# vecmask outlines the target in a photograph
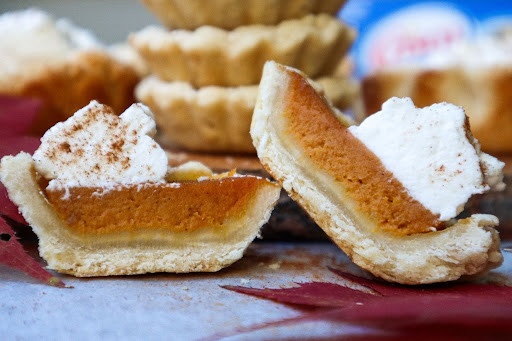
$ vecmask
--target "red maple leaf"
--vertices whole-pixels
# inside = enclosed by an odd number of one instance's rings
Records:
[[[21,151],[33,153],[40,143],[39,137],[33,136],[29,136],[28,132],[34,119],[40,110],[42,103],[38,100],[25,98],[5,96],[0,95],[0,158],[5,155],[16,154]],[[43,269],[39,263],[27,254],[18,240],[12,227],[8,224],[7,219],[23,223],[25,222],[18,209],[11,201],[8,196],[5,188],[0,182],[0,263],[14,269],[22,271],[28,275],[45,283],[51,285],[61,287],[65,286],[63,282],[47,271]]]
[[[364,325],[380,332],[370,337],[366,334],[363,339],[429,339],[433,337],[454,340],[464,340],[498,338],[512,338],[512,287],[493,284],[473,283],[450,283],[412,287],[376,281],[355,276],[335,269],[330,269],[345,280],[363,287],[364,291],[333,283],[320,282],[302,283],[296,287],[272,289],[264,288],[251,288],[239,286],[222,286],[227,289],[242,293],[273,300],[278,302],[317,308],[295,318],[275,321],[247,328],[237,329],[236,333],[248,332],[263,328],[302,323],[306,321],[327,320],[331,321]],[[352,336],[348,339],[358,338],[361,336]]]
[[[6,155],[14,155],[22,151],[33,153],[40,143],[39,137],[27,135],[29,130],[42,105],[41,101],[37,99],[0,95],[0,158]],[[0,182],[0,214],[1,214],[19,222],[24,222],[23,217],[18,213],[18,209],[9,199],[4,187]]]
[[[12,228],[10,226],[4,219],[0,217],[0,264],[10,267],[10,268],[22,271],[28,275],[47,284],[59,287],[65,287],[65,284],[61,280],[42,268],[40,264],[26,253],[22,246],[17,239]]]
[[[0,95],[0,135],[4,136],[11,136],[18,137],[27,135],[30,128],[39,111],[41,108],[42,104],[41,100],[33,98]]]

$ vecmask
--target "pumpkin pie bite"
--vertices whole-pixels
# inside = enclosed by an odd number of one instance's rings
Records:
[[[264,166],[283,187],[310,215],[330,237],[357,265],[386,280],[407,284],[420,284],[454,280],[464,276],[481,274],[502,263],[498,233],[493,227],[499,223],[495,216],[478,214],[465,219],[455,220],[471,195],[503,187],[502,176],[503,163],[479,150],[478,141],[472,137],[467,118],[462,108],[444,103],[421,109],[416,108],[410,99],[394,98],[385,103],[381,111],[373,115],[358,126],[350,126],[336,115],[326,100],[316,92],[305,76],[296,70],[270,61],[265,66],[251,126],[251,135],[260,160]]]
[[[134,104],[119,117],[108,107],[93,101],[64,122],[59,123],[46,132],[37,151],[32,156],[27,153],[2,158],[0,166],[0,179],[7,189],[10,198],[18,207],[39,238],[39,251],[51,269],[81,277],[166,272],[216,271],[240,259],[250,242],[258,235],[260,228],[268,219],[279,196],[280,187],[264,178],[237,175],[234,171],[224,174],[214,174],[205,166],[193,162],[174,168],[169,168],[166,153],[152,138],[155,133],[155,124],[152,113],[143,104]]]

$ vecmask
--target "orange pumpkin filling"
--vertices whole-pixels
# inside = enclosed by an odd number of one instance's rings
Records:
[[[359,211],[370,218],[380,229],[399,235],[431,232],[433,227],[437,229],[442,229],[444,224],[438,217],[409,195],[403,185],[384,166],[378,157],[374,154],[339,121],[325,102],[315,91],[306,80],[296,73],[287,71],[290,78],[289,88],[285,100],[283,116],[287,123],[288,128],[284,135],[292,137],[293,143],[299,145],[314,164],[332,176],[355,202]]]
[[[55,190],[45,190],[45,195],[54,208],[61,220],[66,223],[72,231],[82,234],[104,234],[145,229],[149,230],[162,229],[178,232],[192,231],[208,227],[213,228],[222,228],[223,223],[227,218],[235,219],[242,216],[247,205],[258,189],[266,184],[267,180],[255,177],[227,177],[227,178],[199,181],[187,181],[170,184],[147,184],[122,186],[109,190],[97,187],[77,187]]]

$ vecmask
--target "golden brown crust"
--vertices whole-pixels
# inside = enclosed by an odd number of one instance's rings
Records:
[[[391,97],[410,97],[418,107],[428,106],[435,103],[446,101],[463,107],[470,120],[471,130],[486,152],[512,152],[512,98],[509,94],[512,82],[512,68],[506,67],[468,70],[460,68],[441,70],[421,70],[415,69],[391,71],[384,71],[365,77],[362,83],[362,90],[366,114],[369,115],[380,110],[381,104]]]
[[[141,0],[158,18],[161,22],[170,28],[193,29],[206,25],[229,29],[233,29],[239,26],[257,24],[274,25],[284,20],[299,18],[309,14],[327,13],[335,16],[346,0],[245,0],[241,1],[225,0]]]
[[[73,113],[86,105],[92,100],[97,100],[112,107],[115,112],[122,112],[134,102],[134,89],[139,80],[139,78],[133,68],[117,61],[102,51],[83,51],[75,53],[63,62],[55,64],[47,68],[43,68],[34,74],[24,76],[21,80],[12,80],[7,84],[3,82],[0,91],[5,94],[38,98],[42,100],[44,105],[33,126],[36,133],[42,133],[57,122],[61,121],[69,117],[69,113]]]

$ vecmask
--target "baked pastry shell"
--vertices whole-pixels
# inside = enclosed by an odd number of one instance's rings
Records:
[[[129,41],[146,62],[151,71],[163,80],[188,82],[197,88],[212,85],[232,87],[237,86],[258,84],[265,61],[272,60],[300,69],[313,78],[332,74],[351,45],[355,35],[354,31],[337,19],[327,15],[312,15],[299,19],[285,21],[276,26],[254,25],[239,27],[232,32],[209,26],[203,26],[194,31],[178,30],[168,31],[162,28],[151,26],[131,35]]]
[[[233,29],[239,26],[256,24],[273,25],[285,20],[299,18],[309,14],[325,13],[335,16],[346,0],[219,0],[142,0],[146,7],[165,25],[169,28],[188,29],[194,29],[206,25],[227,29]]]
[[[189,84],[182,82],[169,82],[161,81],[157,77],[151,76],[142,81],[136,88],[136,98],[150,107],[155,116],[162,137],[166,143],[180,148],[194,151],[217,152],[255,153],[255,150],[249,132],[251,120],[258,92],[258,86],[244,86],[228,88],[213,86],[196,89]],[[318,79],[315,85],[336,107],[343,110],[349,107],[359,98],[359,84],[343,77],[323,77]]]

